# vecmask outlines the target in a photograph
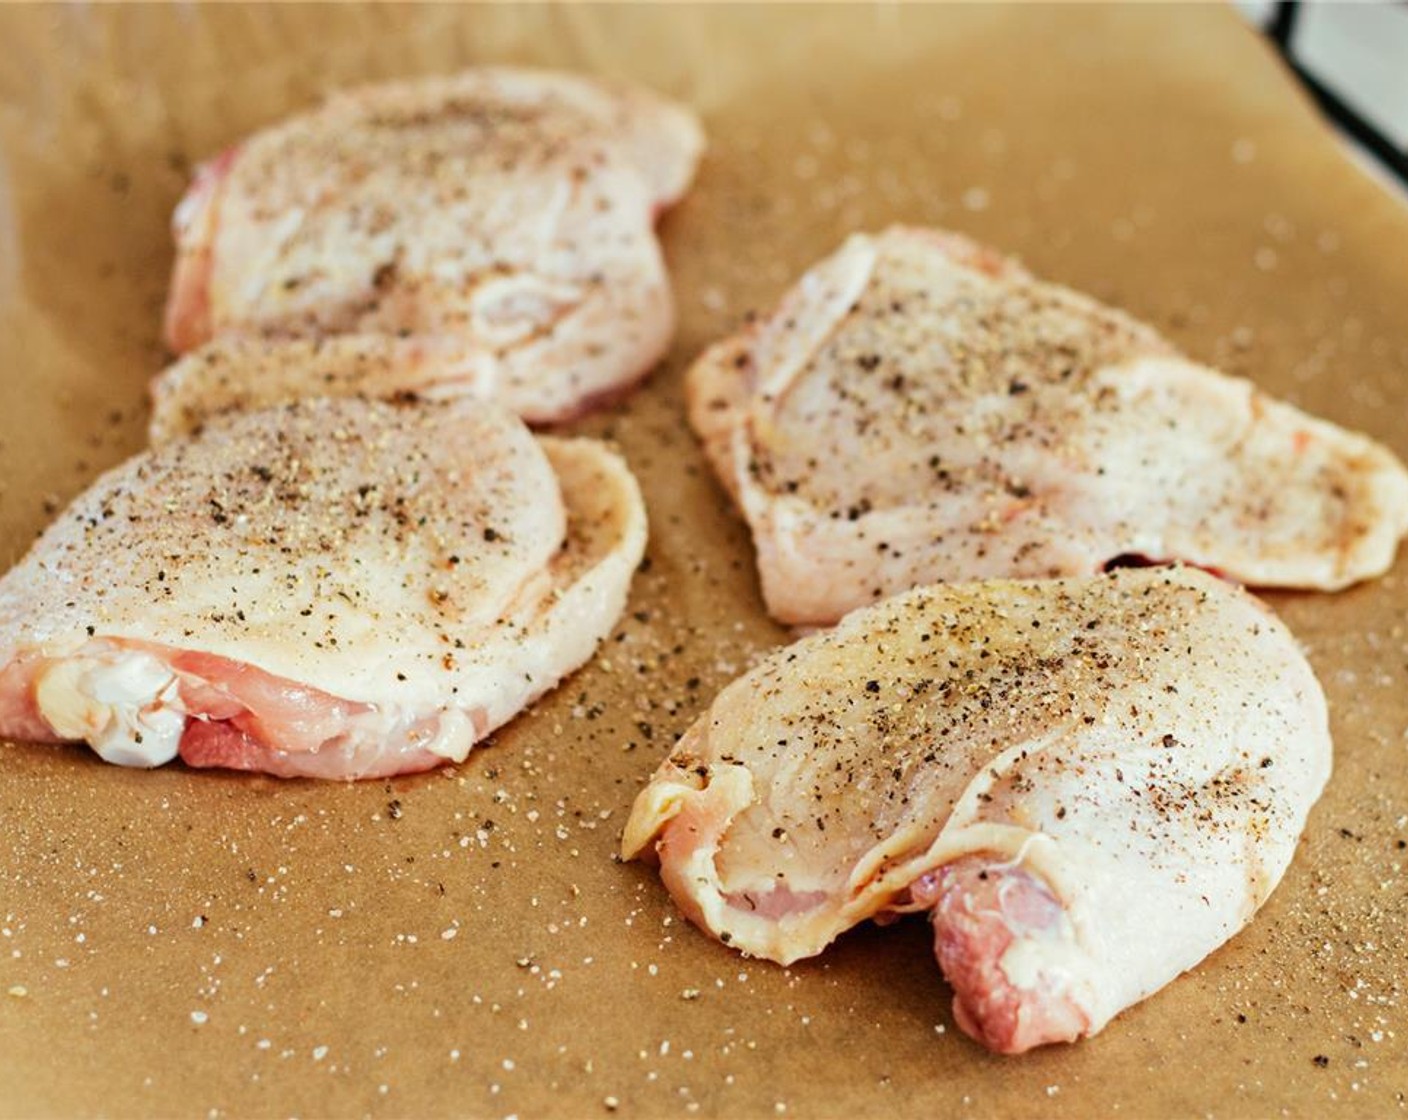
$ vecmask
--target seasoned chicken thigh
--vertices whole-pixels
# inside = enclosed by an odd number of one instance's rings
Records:
[[[307,335],[362,333],[427,338],[458,351],[454,358],[474,387],[536,423],[566,418],[639,379],[664,352],[674,328],[671,293],[652,223],[687,188],[703,144],[699,124],[686,110],[637,87],[539,71],[487,67],[451,77],[381,85],[335,95],[323,106],[259,133],[202,167],[174,219],[178,256],[165,320],[168,345],[183,353],[224,332]]]
[[[1386,571],[1408,526],[1408,472],[1386,448],[1266,397],[1249,382],[1221,375],[1182,356],[1150,329],[1073,291],[1036,281],[1015,263],[954,234],[896,227],[876,236],[857,236],[803,277],[772,316],[707,351],[688,374],[690,415],[716,471],[750,523],[768,610],[783,623],[828,624],[852,608],[934,581],[1089,574],[1122,555],[1192,562],[1254,585],[1335,589]]]
[[[223,766],[289,776],[358,778],[421,770],[465,757],[471,746],[587,660],[618,617],[645,542],[644,510],[636,484],[621,459],[593,440],[535,439],[518,419],[482,402],[464,398],[439,402],[391,403],[319,398],[210,422],[197,438],[172,440],[107,473],[75,502],[0,582],[0,736],[33,741],[86,741],[108,762],[153,767],[179,756],[192,766]]]
[[[211,419],[312,397],[359,397],[376,399],[443,398],[462,396],[491,397],[492,383],[466,362],[453,340],[362,334],[333,335],[320,338],[273,338],[234,334],[220,336],[170,365],[153,379],[151,387],[152,411],[149,432],[153,444],[199,432]]]
[[[1280,880],[1332,765],[1324,696],[1283,624],[1248,594],[1195,569],[1140,569],[1060,581],[953,584],[919,589],[847,616],[837,627],[778,651],[726,689],[687,733],[635,802],[622,842],[625,856],[657,856],[666,887],[692,921],[737,950],[785,963],[818,953],[842,932],[867,918],[930,910],[938,960],[952,987],[958,1025],[990,1049],[1010,1053],[1096,1033],[1118,1013],[1189,969],[1244,926]]]

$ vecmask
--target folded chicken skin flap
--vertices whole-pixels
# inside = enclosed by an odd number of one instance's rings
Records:
[[[177,258],[166,314],[166,341],[181,354],[224,334],[315,337],[347,333],[419,338],[444,351],[470,387],[537,423],[564,420],[643,377],[668,346],[675,322],[671,293],[653,226],[659,213],[682,197],[704,145],[699,124],[688,111],[639,87],[554,72],[490,67],[447,76],[342,91],[317,108],[259,132],[201,167],[173,219]],[[195,394],[203,382],[192,378],[171,390]]]
[[[624,833],[624,855],[657,858],[666,887],[693,922],[736,949],[785,964],[820,952],[839,934],[869,917],[930,910],[938,959],[955,992],[955,1016],[962,1028],[994,1051],[1010,1052],[1093,1034],[1118,1013],[1191,968],[1245,925],[1281,878],[1332,764],[1323,693],[1288,630],[1252,596],[1197,570],[1164,567],[1045,582],[994,581],[922,588],[848,615],[837,627],[781,649],[727,688],[691,728],[638,797]]]
[[[1035,279],[1013,261],[953,233],[896,226],[878,235],[857,235],[802,277],[774,313],[708,350],[687,375],[690,416],[716,472],[751,526],[767,608],[786,624],[829,624],[849,610],[911,587],[937,581],[1086,575],[1125,555],[1198,564],[1252,585],[1336,589],[1384,572],[1408,526],[1408,472],[1386,448],[1268,397],[1246,380],[1224,376],[1181,355],[1152,329],[1081,294]]]
[[[179,756],[189,764],[352,779],[413,771],[464,758],[471,746],[585,661],[619,616],[645,541],[645,514],[636,483],[619,457],[594,440],[537,439],[512,415],[472,399],[390,403],[347,398],[308,400],[212,421],[198,437],[173,439],[107,473],[74,503],[0,582],[0,735],[36,741],[85,740],[108,761],[150,767]]]

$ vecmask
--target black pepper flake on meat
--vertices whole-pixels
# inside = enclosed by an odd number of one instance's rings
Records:
[[[1330,1063],[1329,1056],[1322,1054],[1317,1054],[1312,1059],[1312,1063],[1317,1067],[1322,1069],[1328,1067]]]
[[[880,684],[878,680],[872,679],[866,682],[865,687],[866,691],[873,694],[880,692]]]
[[[487,542],[492,543],[500,540],[500,535],[498,531],[491,527],[486,527],[483,531],[483,539]]]
[[[398,799],[394,799],[387,803],[386,809],[388,817],[393,820],[399,820],[403,815],[403,811],[402,802]]]
[[[380,263],[373,272],[372,279],[372,287],[379,291],[390,288],[395,282],[398,270],[397,262],[393,260]]]

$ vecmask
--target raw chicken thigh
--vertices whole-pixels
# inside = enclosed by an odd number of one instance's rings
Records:
[[[665,351],[673,330],[673,304],[653,222],[687,188],[703,145],[699,124],[686,110],[637,87],[548,72],[487,67],[450,77],[382,85],[335,95],[324,106],[259,133],[202,167],[174,219],[177,259],[165,322],[171,349],[183,353],[224,332],[307,335],[367,333],[454,341],[457,363],[472,386],[536,423],[567,418],[643,376]]]
[[[953,989],[957,1024],[985,1046],[1005,1054],[1094,1034],[1118,1013],[1188,970],[1245,925],[1279,881],[1331,769],[1331,747],[1323,694],[1292,636],[1254,597],[1198,570],[1129,569],[1081,579],[941,585],[919,589],[848,615],[837,627],[780,650],[726,689],[686,734],[637,800],[622,842],[625,856],[658,856],[662,879],[691,920],[734,948],[785,964],[814,954],[865,918],[930,910],[938,960]]]
[[[646,539],[644,510],[636,483],[619,457],[594,440],[537,439],[512,415],[473,399],[392,403],[349,399],[309,400],[212,421],[197,438],[171,440],[105,474],[62,515],[0,584],[0,736],[33,741],[87,741],[106,761],[152,767],[180,756],[187,764],[347,779],[417,771],[464,758],[473,745],[586,661],[620,614]]]
[[[1384,447],[1269,398],[1250,384],[1191,362],[1146,326],[1073,291],[1035,280],[1015,263],[959,236],[924,229],[893,228],[877,236],[857,236],[804,276],[773,315],[707,351],[688,375],[691,421],[753,533],[767,608],[783,623],[827,624],[856,607],[934,581],[1086,575],[1125,555],[1192,562],[1254,585],[1335,589],[1386,571],[1408,526],[1408,472]]]
[[[333,335],[320,338],[273,338],[234,334],[220,336],[167,367],[151,382],[152,410],[149,433],[153,443],[199,432],[211,419],[315,396],[389,399],[491,396],[492,384],[477,378],[473,368],[463,364],[458,346],[450,339],[401,338],[374,334]]]

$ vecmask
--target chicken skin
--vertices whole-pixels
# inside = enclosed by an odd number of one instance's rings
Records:
[[[375,86],[337,94],[320,107],[256,134],[200,168],[173,221],[178,256],[166,313],[166,339],[174,352],[185,353],[224,333],[309,336],[349,333],[424,338],[435,349],[456,351],[452,360],[473,387],[535,423],[567,419],[639,380],[662,355],[673,333],[673,303],[653,221],[686,191],[703,145],[699,124],[686,110],[637,87],[543,71],[485,67],[451,76]]]
[[[1008,1053],[1087,1036],[1203,959],[1247,923],[1280,880],[1332,765],[1323,693],[1288,630],[1251,595],[1196,569],[1148,568],[1056,581],[994,581],[924,587],[848,615],[838,626],[780,650],[722,691],[640,793],[624,832],[623,854],[658,859],[663,882],[689,919],[735,949],[785,964],[819,953],[842,932],[868,918],[928,910],[959,1027],[993,1051]]]
[[[1148,327],[1073,291],[1035,280],[1014,262],[952,233],[897,227],[875,236],[857,236],[804,276],[774,314],[705,352],[688,375],[689,414],[716,472],[751,526],[767,608],[782,623],[824,625],[859,606],[925,583],[992,578],[1045,578],[1093,573],[1120,556],[1186,561],[1255,586],[1337,589],[1386,571],[1408,526],[1408,473],[1388,449],[1267,397],[1246,380],[1228,377],[1184,358]]]
[[[149,434],[152,444],[197,433],[212,419],[313,397],[354,397],[391,400],[411,398],[492,397],[491,385],[461,360],[463,355],[452,340],[397,337],[373,334],[332,335],[320,338],[273,338],[234,334],[221,336],[172,363],[152,380]]]
[[[463,396],[443,401],[307,400],[211,421],[197,437],[172,439],[105,474],[65,512],[0,583],[0,736],[29,741],[84,741],[110,763],[151,767],[173,760],[292,776],[353,779],[422,770],[465,757],[471,747],[584,662],[618,618],[645,543],[645,512],[636,483],[621,459],[595,440],[535,439],[517,417]]]

